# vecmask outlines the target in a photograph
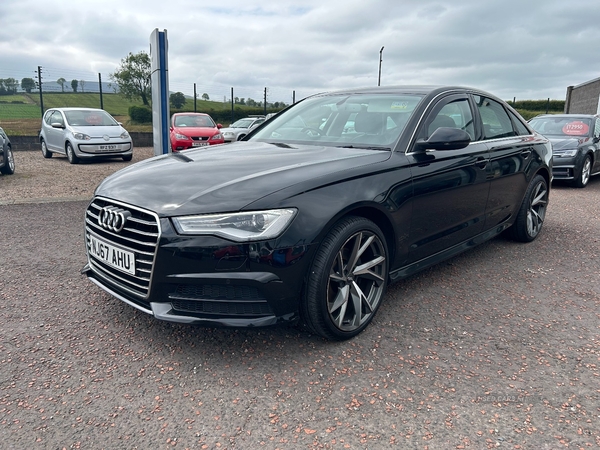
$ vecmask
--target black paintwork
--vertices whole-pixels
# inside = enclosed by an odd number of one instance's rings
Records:
[[[503,107],[515,113],[509,106],[489,94],[469,88],[449,87],[400,87],[361,90],[366,94],[412,93],[424,96],[398,138],[392,145],[368,149],[310,145],[306,142],[283,143],[258,137],[269,121],[250,134],[245,141],[153,158],[128,167],[107,178],[98,188],[95,195],[148,210],[159,216],[161,230],[149,297],[142,301],[103,281],[87,265],[84,270],[90,278],[115,295],[164,320],[230,326],[259,326],[297,319],[304,281],[320,242],[338,220],[347,215],[363,216],[378,224],[384,233],[390,253],[390,282],[428,267],[499,234],[513,223],[530,180],[538,173],[551,181],[551,148],[547,139],[527,128],[527,134],[484,141],[481,120],[473,105],[475,139],[465,147],[458,143],[466,133],[448,133],[447,150],[424,151],[427,146],[416,142],[429,114],[450,96],[468,99],[474,105],[470,94],[482,95],[502,103]],[[216,237],[178,235],[169,217],[210,213],[290,208],[298,209],[297,216],[281,236],[274,240],[240,244]],[[249,289],[266,302],[268,312],[236,316],[211,312],[175,313],[171,308],[171,295],[182,286],[194,287],[202,285]]]

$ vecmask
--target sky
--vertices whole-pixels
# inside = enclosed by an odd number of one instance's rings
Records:
[[[150,52],[150,36],[153,30],[167,31],[170,91],[193,95],[194,83],[199,97],[205,92],[213,100],[229,100],[233,87],[234,97],[262,100],[266,89],[268,102],[282,101],[288,104],[312,94],[344,88],[377,86],[381,68],[381,86],[414,84],[457,85],[480,88],[506,100],[564,99],[567,87],[600,77],[600,0],[579,0],[574,3],[563,0],[277,0],[266,1],[246,0],[119,0],[1,0],[0,5],[0,78],[37,78],[37,67],[41,67],[43,83],[65,78],[69,87],[72,79],[97,81],[99,73],[105,82],[129,53]]]

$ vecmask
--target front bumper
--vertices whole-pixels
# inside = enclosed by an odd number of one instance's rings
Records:
[[[99,156],[127,156],[132,154],[133,150],[132,142],[106,142],[108,143],[83,144],[81,143],[76,146],[76,155],[80,158],[87,158]]]
[[[87,226],[88,264],[81,270],[91,281],[116,298],[158,319],[173,322],[208,326],[247,327],[269,326],[281,322],[297,321],[303,282],[310,263],[312,248],[308,246],[278,248],[276,241],[232,245],[231,241],[211,236],[181,236],[176,234],[168,219],[160,218],[160,234],[151,268],[145,267],[143,272],[150,273],[148,289],[137,292],[124,282],[125,275],[106,268],[90,254],[88,234],[97,235],[106,241],[110,237],[98,235],[101,231]]]
[[[574,157],[562,157],[554,156],[552,162],[552,174],[554,180],[572,180],[576,178],[578,174],[581,170],[581,164],[578,156]]]

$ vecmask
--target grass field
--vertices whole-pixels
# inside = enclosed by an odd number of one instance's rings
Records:
[[[24,94],[0,96],[0,126],[10,135],[18,135],[22,136],[37,135],[40,127],[41,113],[39,94]],[[115,93],[103,93],[102,100],[104,109],[125,125],[129,131],[152,132],[152,124],[132,124],[128,115],[128,111],[131,106],[142,106],[141,102],[128,100]],[[80,107],[101,108],[99,93],[43,93],[44,110],[55,107]],[[228,103],[197,100],[196,105],[197,111],[226,110],[231,107]],[[193,99],[187,99],[187,103],[183,109],[188,110],[193,110]]]
[[[0,125],[10,135],[30,136],[37,135],[40,127],[41,113],[39,94],[34,93],[30,94],[23,93],[18,95],[0,96]],[[130,101],[115,93],[102,93],[103,108],[111,114],[131,132],[152,132],[152,124],[137,124],[131,123],[128,113],[130,106],[142,106],[141,101]],[[80,107],[101,108],[99,93],[59,93],[43,93],[44,110],[55,107]],[[222,111],[231,109],[230,103],[199,100],[196,100],[196,111],[201,112]],[[546,111],[533,111],[517,109],[522,116],[527,120]],[[181,110],[194,111],[193,99],[187,99],[186,105]],[[552,114],[563,113],[559,111],[548,111]],[[236,105],[236,109],[246,109],[240,105]],[[229,123],[223,123],[225,127]]]

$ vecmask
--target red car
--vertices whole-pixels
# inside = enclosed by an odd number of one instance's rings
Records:
[[[170,136],[172,151],[178,151],[192,148],[225,143],[221,130],[222,124],[216,124],[208,114],[200,113],[174,113],[171,119]]]

